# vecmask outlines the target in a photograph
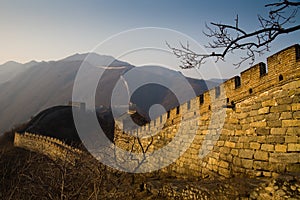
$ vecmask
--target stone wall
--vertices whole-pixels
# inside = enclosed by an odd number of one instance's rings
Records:
[[[300,171],[300,76],[299,45],[294,45],[271,56],[267,60],[267,64],[260,63],[241,73],[241,76],[234,77],[217,87],[171,110],[139,129],[124,132],[116,126],[115,133],[115,144],[126,151],[141,152],[146,150],[152,152],[172,143],[176,135],[182,136],[173,147],[173,155],[162,159],[173,159],[175,162],[162,170],[175,176],[186,177],[198,177],[216,174],[226,177],[239,176],[264,176],[268,177],[277,175],[281,173]],[[143,134],[145,138],[138,140]],[[188,147],[185,152],[184,146]]]
[[[79,154],[82,154],[82,151],[78,149],[72,147],[55,138],[34,134],[29,133],[25,132],[24,134],[16,133],[15,132],[14,142],[14,146],[19,147],[43,154],[49,157],[54,160],[61,160],[66,161],[72,164],[75,164],[76,159]]]

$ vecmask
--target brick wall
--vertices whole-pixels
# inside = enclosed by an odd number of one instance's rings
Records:
[[[19,147],[33,151],[38,152],[47,156],[54,160],[65,160],[73,165],[78,155],[82,153],[82,151],[78,149],[72,147],[55,138],[34,134],[28,133],[27,132],[23,134],[17,133],[15,133],[14,142],[14,146]]]
[[[150,152],[163,147],[171,142],[178,133],[183,138],[175,144],[174,156],[168,156],[175,162],[162,170],[175,176],[188,177],[186,176],[199,177],[209,174],[218,174],[225,177],[238,176],[274,176],[281,173],[288,172],[300,171],[300,64],[297,54],[300,45],[294,45],[271,56],[267,60],[267,64],[260,63],[242,72],[240,77],[234,77],[228,80],[217,88],[211,90],[183,104],[178,108],[173,109],[144,126],[126,133],[116,127],[115,132],[115,144],[121,148],[129,151],[138,152],[142,151],[141,145]],[[142,139],[138,142],[135,136],[151,135],[154,136]],[[182,151],[183,145],[188,145],[187,151]],[[191,138],[193,139],[191,144],[187,144]]]

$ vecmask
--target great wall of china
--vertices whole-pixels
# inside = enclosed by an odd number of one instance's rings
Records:
[[[241,176],[262,176],[271,177],[282,173],[300,171],[300,45],[294,45],[267,58],[267,64],[260,63],[241,73],[240,77],[233,77],[217,87],[169,111],[150,123],[136,130],[131,130],[126,133],[117,127],[115,129],[114,141],[117,146],[126,150],[140,152],[142,148],[151,151],[158,149],[170,143],[176,134],[183,135],[182,140],[174,146],[178,147],[174,153],[174,162],[161,170],[177,177],[199,177],[218,174],[224,177]],[[67,159],[67,152],[80,152],[54,139],[27,133],[23,134],[16,133],[14,142],[16,146],[43,153],[54,159]],[[194,134],[192,142],[183,153],[181,148],[190,138]],[[143,135],[152,135],[152,137],[141,139],[138,144],[135,136]],[[178,151],[181,156],[177,159]]]
[[[57,159],[63,160],[69,162],[67,163],[75,164],[75,163],[77,156],[83,153],[82,151],[76,148],[70,146],[55,138],[53,138],[36,134],[29,133],[25,132],[24,134],[16,133],[15,132],[14,142],[14,146],[19,147],[44,154],[54,160],[59,160]]]
[[[300,171],[300,49],[299,45],[294,45],[267,58],[267,64],[260,63],[241,73],[241,77],[234,77],[217,87],[171,110],[145,126],[125,133],[116,126],[115,135],[115,141],[116,145],[128,151],[142,152],[141,145],[150,152],[163,147],[171,142],[175,135],[181,135],[183,139],[174,144],[174,155],[162,159],[174,159],[174,163],[162,169],[173,176],[184,177],[201,177],[210,174],[218,174],[224,177],[241,176],[263,176],[270,177],[282,173]],[[181,152],[183,147],[195,133],[195,137],[185,152]],[[138,136],[149,134],[153,136],[136,141]],[[178,154],[182,155],[177,159]]]

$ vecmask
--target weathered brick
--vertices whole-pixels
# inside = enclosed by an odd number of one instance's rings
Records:
[[[295,136],[286,136],[285,139],[285,143],[297,143],[299,141],[299,137]]]
[[[268,152],[262,151],[256,151],[254,154],[254,159],[259,160],[267,161],[269,159]]]
[[[291,104],[293,100],[292,98],[288,97],[285,97],[281,98],[277,98],[276,100],[278,104],[278,105],[287,104]]]
[[[255,149],[260,149],[261,144],[257,142],[251,142],[250,144],[250,148]]]
[[[300,103],[294,103],[296,104],[292,104],[292,109],[293,111],[297,111],[300,110]]]
[[[253,116],[252,120],[253,118],[253,121],[261,121],[265,119],[265,115],[256,115],[258,116]]]
[[[246,159],[242,159],[241,162],[243,167],[245,168],[252,169],[253,165],[253,160]]]
[[[287,135],[295,135],[300,136],[299,127],[288,127],[287,130]]]
[[[288,144],[288,151],[300,151],[300,144]],[[299,156],[300,158],[300,155]]]
[[[220,152],[226,154],[230,152],[230,148],[226,147],[220,147]]]
[[[244,158],[250,158],[248,159],[253,158],[253,155],[254,151],[252,150],[245,149],[241,149],[239,153],[239,157]]]
[[[262,144],[261,146],[261,150],[268,151],[273,151],[274,149],[274,145],[272,144]]]
[[[279,106],[274,106],[270,108],[270,112],[278,112],[291,111],[291,106],[289,105],[277,105]]]
[[[266,127],[267,123],[264,121],[260,121],[262,122],[254,122],[250,123],[250,126],[253,127]]]
[[[239,155],[238,154],[238,149],[232,149],[230,153],[235,156]]]
[[[249,116],[249,113],[238,113],[237,115],[238,119],[243,119]]]
[[[253,168],[255,169],[259,169],[268,170],[269,168],[269,164],[270,166],[269,162],[263,161],[254,161],[253,164]]]
[[[276,144],[275,147],[275,151],[278,152],[286,152],[287,150],[287,146],[283,144]]]
[[[226,141],[224,145],[224,146],[232,148],[234,148],[236,143],[228,141]]]
[[[236,143],[236,144],[235,148],[239,149],[243,148],[243,143],[240,142]]]
[[[277,105],[277,103],[275,99],[270,99],[272,100],[269,100],[262,102],[262,106],[265,107],[269,106],[273,106]]]
[[[267,126],[270,127],[282,127],[282,121],[280,120],[273,120],[271,121],[267,121]]]
[[[272,176],[272,172],[267,171],[263,171],[263,176],[266,177],[271,177]]]
[[[297,111],[293,112],[293,118],[298,119],[300,119],[300,111]]]
[[[254,103],[256,104],[252,104],[251,107],[253,110],[257,110],[262,107],[262,104],[260,103]]]
[[[299,154],[300,153],[270,153],[270,160],[268,161],[275,163],[298,163],[300,159]]]
[[[219,170],[219,174],[227,178],[231,177],[230,176],[230,171],[228,169],[222,168],[220,166]]]
[[[270,107],[265,107],[263,108],[262,108],[258,110],[258,114],[266,114],[270,112]]]
[[[270,135],[268,136],[267,137],[266,142],[269,143],[278,143],[279,144],[284,143],[285,138],[283,137],[285,136],[280,136]]]
[[[258,110],[251,110],[249,114],[251,115],[249,116],[254,116],[258,115]]]
[[[280,118],[280,114],[282,113],[271,113],[264,115],[267,121],[274,121],[279,119]]]
[[[296,164],[291,164],[286,167],[286,171],[291,172],[293,172],[300,173],[300,163]]]
[[[283,120],[282,122],[282,126],[285,127],[298,127],[299,126],[300,128],[300,120]]]
[[[234,157],[233,160],[233,164],[236,166],[241,166],[241,159],[237,157]]]
[[[257,135],[269,135],[270,131],[270,129],[266,128],[264,128],[258,127],[255,132],[256,132]]]
[[[223,168],[228,168],[229,167],[229,163],[225,161],[220,160],[222,161],[219,162],[219,166]]]
[[[271,128],[271,131],[270,131],[272,135],[285,135],[287,130],[287,128]]]
[[[284,112],[282,113],[281,114],[279,119],[281,120],[286,119],[292,119],[292,113],[290,112]]]

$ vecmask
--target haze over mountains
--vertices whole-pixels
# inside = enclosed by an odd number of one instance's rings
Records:
[[[95,76],[95,70],[104,70],[103,75],[98,83],[98,87],[95,99],[96,101],[96,106],[104,106],[109,107],[111,102],[111,95],[114,88],[121,75],[134,68],[135,66],[125,62],[117,60],[110,56],[99,55],[94,53],[90,54],[76,54],[58,61],[40,62],[33,61],[28,63],[22,64],[11,61],[0,66],[0,134],[16,125],[27,121],[39,112],[47,108],[58,105],[66,105],[72,98],[73,85],[78,70],[82,64],[88,69],[83,76],[85,80],[82,87],[88,87],[90,83],[89,78]],[[147,114],[151,105],[156,104],[162,104],[167,110],[179,104],[175,96],[168,88],[162,87],[154,84],[150,84],[142,87],[134,93],[131,99],[132,102],[136,104],[140,112]],[[184,88],[181,89],[181,83],[177,81],[176,75],[184,76],[173,70],[161,71],[157,70],[150,73],[141,72],[136,79],[142,80],[149,76],[163,76],[170,80],[170,84],[175,84],[178,91],[184,93]],[[187,78],[197,95],[223,81],[221,80],[207,81]],[[106,70],[109,65],[111,70]]]

